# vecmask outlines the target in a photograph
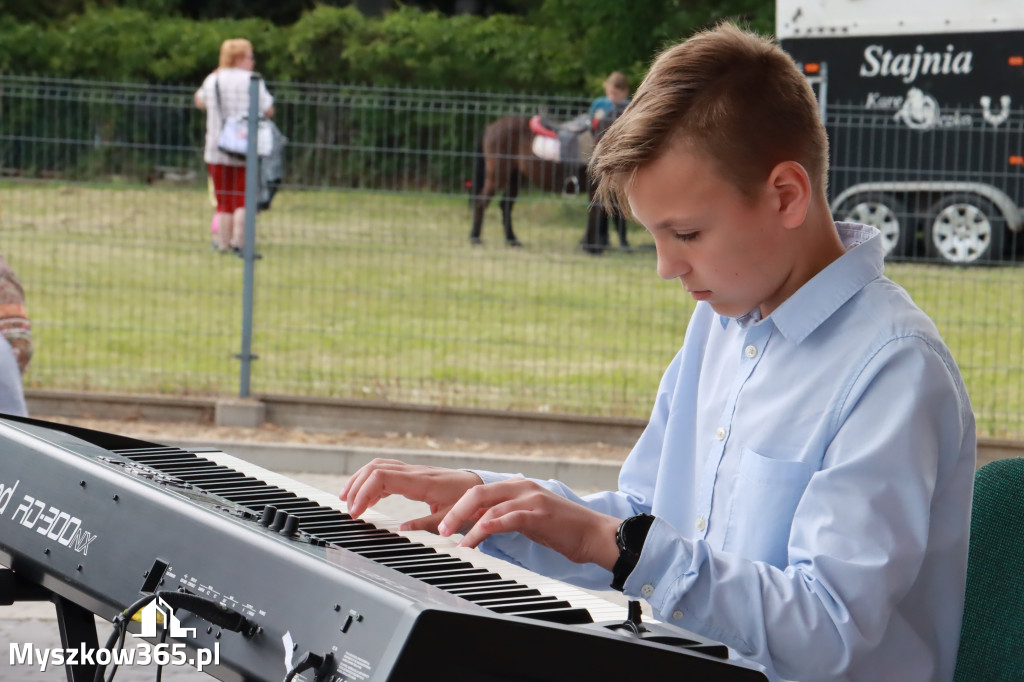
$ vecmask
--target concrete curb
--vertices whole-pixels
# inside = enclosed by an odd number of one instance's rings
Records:
[[[226,441],[197,439],[174,439],[162,443],[189,450],[207,448],[219,450],[267,469],[279,472],[295,471],[339,475],[350,475],[374,458],[398,459],[414,464],[452,468],[465,468],[522,474],[526,477],[544,479],[556,479],[575,489],[616,489],[621,462],[613,461],[554,458],[407,449],[389,449],[355,446],[300,445],[293,444]]]

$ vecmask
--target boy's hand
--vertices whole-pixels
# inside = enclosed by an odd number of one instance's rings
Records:
[[[363,467],[351,477],[340,493],[339,498],[347,503],[348,513],[356,518],[383,498],[393,494],[398,494],[413,500],[427,503],[431,511],[430,515],[401,524],[400,530],[426,530],[436,533],[438,523],[467,490],[482,483],[480,477],[470,472],[418,465],[410,465],[397,460],[375,459]]]
[[[621,519],[594,511],[551,492],[532,481],[517,478],[472,487],[454,504],[438,525],[438,532],[446,537],[473,523],[459,544],[465,547],[475,547],[491,534],[517,531],[530,539],[555,551],[578,563],[594,562],[610,571],[620,555],[614,538]]]

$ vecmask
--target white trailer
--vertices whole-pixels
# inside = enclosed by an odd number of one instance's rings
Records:
[[[1024,244],[1024,18],[1024,0],[776,0],[776,33],[782,47],[800,63],[816,87],[831,143],[830,195],[834,216],[879,226],[891,257],[923,256],[953,263],[994,262]]]

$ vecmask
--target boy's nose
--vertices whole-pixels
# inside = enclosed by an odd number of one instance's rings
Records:
[[[678,278],[686,274],[690,271],[690,265],[688,260],[680,255],[667,244],[656,244],[657,262],[657,269],[659,277],[665,280],[670,280]]]

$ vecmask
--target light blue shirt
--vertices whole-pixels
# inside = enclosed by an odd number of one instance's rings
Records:
[[[848,251],[802,287],[764,320],[755,311],[738,320],[719,316],[705,303],[697,304],[682,347],[663,376],[649,424],[621,469],[618,490],[579,498],[559,482],[543,482],[546,487],[597,510],[623,518],[645,511],[656,515],[638,564],[625,584],[625,595],[648,600],[657,618],[727,644],[736,655],[764,666],[772,679],[900,681],[952,680],[961,626],[976,445],[973,413],[958,368],[934,325],[901,288],[883,276],[883,250],[875,228],[840,223],[839,232]],[[490,537],[483,549],[552,577],[592,588],[608,587],[611,573],[593,564],[578,565],[514,533]],[[487,483],[510,476],[479,472]]]

